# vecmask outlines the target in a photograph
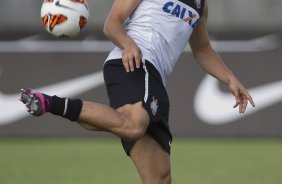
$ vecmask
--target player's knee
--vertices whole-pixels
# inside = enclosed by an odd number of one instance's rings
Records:
[[[144,184],[152,184],[150,183],[159,184],[171,184],[171,174],[169,169],[165,170],[163,169],[159,169],[157,173],[153,173],[155,174],[150,176],[151,177],[146,177],[142,178]]]
[[[130,141],[135,141],[139,139],[144,136],[144,135],[146,131],[146,127],[147,127],[144,123],[136,121],[134,123],[134,120],[127,120],[127,122],[125,122],[124,128],[123,128],[125,136],[124,138]]]
[[[132,140],[137,140],[144,136],[145,132],[145,128],[140,127],[136,127],[132,129],[129,135],[129,139]]]
[[[159,176],[160,182],[157,183],[164,184],[170,184],[171,182],[171,177],[170,170],[166,170],[165,172],[164,170],[162,174],[161,172],[160,178]]]
[[[156,174],[157,177],[154,179],[156,179],[155,183],[164,184],[170,184],[171,182],[171,172],[170,167],[163,167],[157,171],[159,172],[157,173]]]
[[[142,105],[140,102],[139,104],[131,105],[126,105],[121,108],[118,109],[118,113],[119,112],[123,115],[123,119],[120,127],[119,127],[123,138],[130,141],[135,141],[143,137],[146,131],[147,127],[149,123],[149,118],[145,111],[142,109]]]

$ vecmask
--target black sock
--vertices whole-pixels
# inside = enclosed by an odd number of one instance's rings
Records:
[[[65,102],[67,102],[67,109],[65,110],[65,114],[62,116],[72,121],[77,121],[81,112],[82,108],[83,105],[82,100],[78,99],[69,99]]]
[[[51,104],[49,109],[47,110],[51,113],[55,115],[61,116],[72,121],[77,121],[79,117],[80,113],[82,109],[82,104],[83,106],[82,100],[78,99],[74,99],[62,98],[56,96],[52,96],[51,99]]]

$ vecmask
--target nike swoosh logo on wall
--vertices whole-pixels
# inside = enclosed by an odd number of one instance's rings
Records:
[[[214,78],[208,75],[203,79],[197,90],[194,101],[194,106],[195,112],[200,119],[204,122],[208,124],[216,125],[229,123],[255,113],[270,106],[272,106],[282,101],[282,80],[263,85],[250,89],[249,91],[253,98],[256,104],[256,108],[251,108],[251,105],[249,104],[245,113],[243,114],[239,114],[237,109],[232,108],[235,102],[234,96],[230,93],[226,93],[220,90],[219,86],[219,82]]]
[[[43,87],[35,89],[39,91],[47,94],[54,95],[70,97],[76,96],[88,91],[94,88],[96,88],[104,84],[103,76],[102,71],[99,72],[72,79]],[[0,126],[14,122],[26,117],[29,116],[24,106],[18,100],[21,94],[20,93],[16,94],[4,94],[0,92]]]

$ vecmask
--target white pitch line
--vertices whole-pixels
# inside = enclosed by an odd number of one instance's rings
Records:
[[[41,40],[23,39],[16,41],[0,41],[0,53],[36,53],[40,52],[45,53],[51,53],[74,52],[84,53],[95,52],[110,52],[115,46],[109,41],[86,40],[80,41],[59,41]],[[267,51],[277,49],[282,47],[281,37],[277,34],[272,34],[270,35],[250,40],[234,40],[214,41],[210,41],[214,49],[219,52],[229,52],[233,53],[244,52],[256,52]],[[184,52],[191,52],[191,48],[187,45]]]

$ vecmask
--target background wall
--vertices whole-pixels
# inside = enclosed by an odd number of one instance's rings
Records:
[[[211,32],[250,32],[254,31],[259,32],[271,32],[282,31],[282,22],[280,18],[282,15],[281,10],[282,4],[281,0],[237,0],[228,1],[224,0],[209,0],[209,26]],[[13,33],[26,32],[38,32],[38,29],[42,29],[40,17],[40,8],[42,1],[40,0],[30,0],[26,1],[18,0],[1,0],[0,13],[0,23],[1,21],[0,33]],[[101,28],[105,18],[112,4],[113,0],[88,0],[91,12],[90,23],[87,29],[89,31],[101,32]]]

